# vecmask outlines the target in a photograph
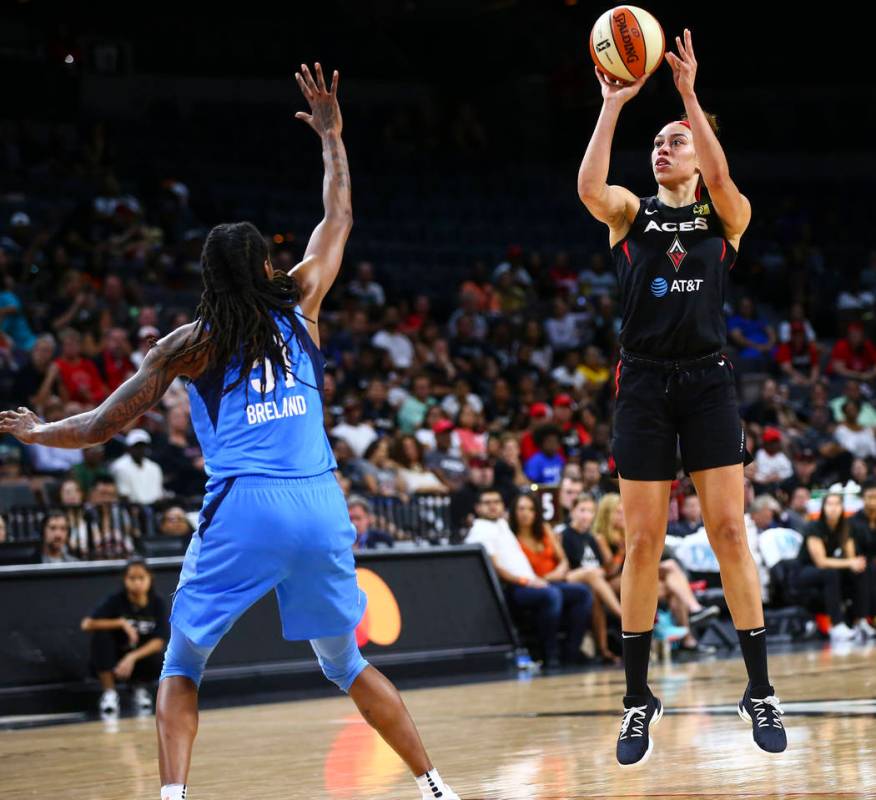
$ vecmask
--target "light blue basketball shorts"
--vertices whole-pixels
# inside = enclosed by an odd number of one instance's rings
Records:
[[[342,491],[331,471],[307,478],[236,477],[217,484],[205,497],[199,525],[186,553],[172,607],[171,622],[194,644],[212,648],[249,607],[273,589],[276,593],[285,640],[317,639],[342,635],[353,630],[364,615],[367,597],[358,589],[352,547],[355,536]]]

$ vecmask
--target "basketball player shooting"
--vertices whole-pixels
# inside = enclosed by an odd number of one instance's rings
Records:
[[[107,441],[157,403],[175,377],[187,377],[193,425],[204,454],[208,481],[198,529],[185,556],[171,615],[171,632],[156,702],[162,800],[183,800],[198,721],[198,688],[210,653],[238,618],[272,588],[277,594],[284,639],[309,639],[324,674],[352,697],[363,716],[410,767],[424,799],[460,800],[433,768],[405,706],[395,687],[360,655],[354,631],[364,612],[366,599],[357,586],[352,546],[356,536],[333,471],[337,467],[324,430],[322,402],[323,370],[317,322],[321,304],[337,276],[352,223],[351,186],[337,95],[339,75],[335,72],[329,88],[317,62],[314,76],[305,64],[295,78],[311,110],[295,114],[321,137],[325,172],[323,190],[325,216],[313,232],[301,262],[287,274],[274,271],[263,235],[249,222],[218,225],[209,232],[202,253],[204,289],[194,322],[178,328],[151,348],[137,373],[94,410],[49,424],[25,408],[0,413],[0,432],[12,433],[22,442],[79,449]]]
[[[663,705],[648,687],[647,672],[658,589],[658,568],[666,534],[670,485],[675,476],[677,447],[699,495],[707,534],[719,561],[725,594],[739,638],[749,681],[737,708],[740,716],[752,724],[754,743],[768,753],[779,753],[787,747],[781,707],[768,678],[766,638],[758,575],[748,547],[744,519],[744,464],[750,462],[738,410],[732,366],[721,350],[727,345],[723,307],[728,276],[751,218],[751,206],[731,178],[727,160],[717,138],[714,120],[700,107],[694,88],[697,67],[690,30],[684,29],[684,39],[676,37],[678,54],[665,54],[686,112],[683,119],[666,123],[654,139],[650,165],[657,183],[657,195],[641,199],[620,185],[607,185],[612,139],[621,108],[640,91],[648,75],[627,86],[596,70],[603,99],[602,109],[578,173],[578,196],[593,216],[606,225],[622,296],[621,357],[616,370],[616,400],[612,446],[627,525],[626,555],[621,590],[623,650],[627,689],[616,757],[623,768],[645,763],[654,745],[648,729],[662,718]]]

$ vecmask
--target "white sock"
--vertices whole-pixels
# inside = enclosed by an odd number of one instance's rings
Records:
[[[169,784],[161,787],[161,800],[186,800],[186,785],[182,784]]]
[[[442,798],[445,794],[445,787],[437,769],[433,769],[420,776],[415,779],[421,791],[422,797],[431,800],[434,798]]]

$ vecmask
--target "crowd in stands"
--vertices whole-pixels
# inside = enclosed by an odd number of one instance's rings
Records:
[[[337,478],[348,496],[359,549],[398,545],[440,525],[442,542],[480,541],[490,551],[513,606],[532,614],[549,661],[561,656],[553,633],[565,617],[567,658],[573,659],[591,619],[600,657],[613,659],[605,630],[618,615],[618,577],[623,561],[623,520],[611,469],[610,434],[619,327],[617,283],[604,246],[577,262],[560,246],[548,251],[512,244],[491,263],[474,259],[463,280],[438,292],[399,292],[377,258],[347,264],[320,317],[321,347],[326,360],[325,425],[338,463]],[[817,320],[807,315],[826,265],[805,219],[787,213],[758,226],[727,300],[728,356],[737,368],[737,388],[753,463],[745,470],[753,495],[747,504],[756,536],[776,527],[801,533],[799,585],[822,587],[834,626],[841,625],[843,591],[852,585],[855,625],[872,616],[876,500],[861,495],[875,478],[876,249],[830,297],[819,293]],[[173,179],[141,191],[120,181],[111,168],[110,143],[99,133],[48,156],[5,131],[3,171],[42,175],[71,189],[65,198],[6,194],[0,207],[0,406],[28,405],[49,421],[95,407],[134,372],[155,339],[191,319],[199,289],[199,250],[211,220],[199,219],[189,186]],[[43,561],[128,556],[140,549],[144,531],[185,540],[194,528],[204,483],[203,458],[191,428],[185,385],[177,380],[157,407],[108,443],[78,452],[0,440],[0,542],[13,543],[40,529]],[[688,649],[699,648],[693,627],[715,613],[690,591],[690,569],[669,548],[660,569],[666,631]],[[702,534],[699,503],[680,468],[670,503],[669,541],[682,542]],[[831,510],[817,524],[821,493],[830,487],[846,512],[857,512],[852,532],[839,533]],[[270,240],[275,267],[289,270],[300,254],[296,240],[278,234]],[[793,275],[779,301],[775,286],[753,279],[761,275]],[[544,487],[556,487],[551,528],[545,527]],[[771,221],[780,234],[767,238]]]

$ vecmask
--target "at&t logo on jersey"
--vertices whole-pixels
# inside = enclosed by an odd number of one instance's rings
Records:
[[[684,280],[674,279],[671,284],[663,278],[659,277],[652,280],[650,284],[650,289],[653,296],[660,298],[664,296],[668,293],[690,293],[699,292],[705,279],[696,279]]]
[[[664,279],[659,277],[652,280],[650,285],[651,291],[654,296],[658,298],[663,297],[668,291],[668,282]]]

